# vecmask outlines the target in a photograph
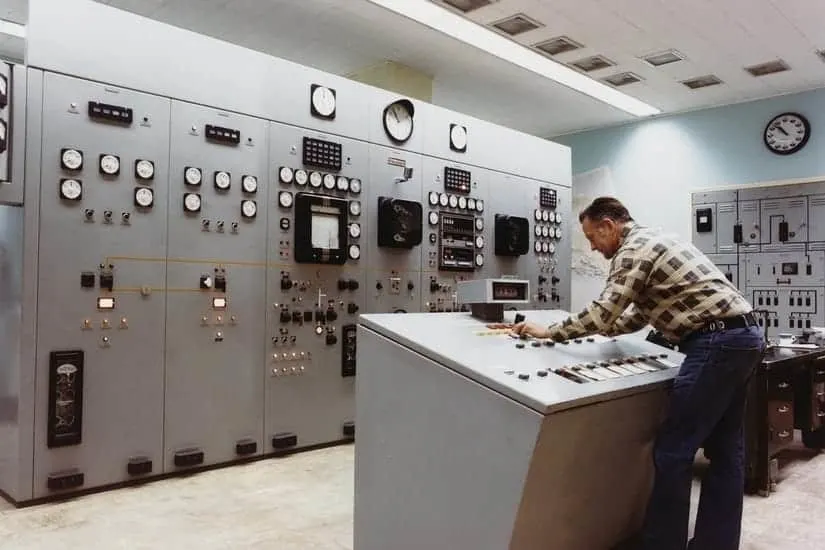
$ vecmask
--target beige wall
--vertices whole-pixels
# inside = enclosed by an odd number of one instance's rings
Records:
[[[361,69],[345,76],[352,80],[401,94],[416,99],[428,102],[432,102],[433,77],[401,64],[389,60],[375,65]]]

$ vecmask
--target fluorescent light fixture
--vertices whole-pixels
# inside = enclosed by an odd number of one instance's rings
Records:
[[[25,26],[17,23],[1,19],[0,20],[0,34],[4,34],[18,37],[25,38],[26,34],[25,30]]]
[[[649,116],[659,114],[661,110],[593,79],[571,68],[556,62],[514,41],[433,3],[428,0],[367,0],[370,2],[436,30],[506,61],[582,93],[635,116]]]

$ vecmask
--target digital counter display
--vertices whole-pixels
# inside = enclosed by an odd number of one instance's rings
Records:
[[[519,283],[497,282],[492,282],[492,295],[493,300],[514,300],[519,301],[527,299],[526,294],[527,290],[527,286]]]
[[[798,262],[789,262],[787,263],[782,263],[781,268],[783,275],[798,275]]]

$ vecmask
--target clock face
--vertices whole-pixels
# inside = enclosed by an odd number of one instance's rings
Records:
[[[413,130],[413,123],[414,109],[412,103],[407,100],[400,100],[389,105],[385,110],[383,116],[383,122],[385,130],[389,137],[396,143],[402,143],[406,141],[411,137]]]
[[[465,127],[457,125],[452,125],[450,132],[450,146],[454,151],[463,152],[466,150],[467,142],[467,132]]]
[[[806,144],[810,136],[810,122],[803,116],[796,113],[784,113],[777,116],[769,122],[765,129],[764,136],[764,141],[769,150],[777,154],[784,155],[788,155],[796,152],[802,149]]]
[[[323,86],[313,85],[311,93],[311,100],[314,113],[321,117],[328,118],[333,118],[335,113],[336,105],[336,95],[334,90]]]

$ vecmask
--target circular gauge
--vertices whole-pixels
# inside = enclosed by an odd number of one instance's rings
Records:
[[[202,173],[200,169],[196,167],[187,167],[184,174],[185,178],[185,183],[191,185],[200,185],[202,180]]]
[[[312,172],[309,176],[310,186],[317,188],[322,185],[322,175],[318,172]]]
[[[481,201],[480,199],[476,201],[476,210],[479,212],[483,212],[484,207],[484,203],[482,199]]]
[[[107,175],[114,175],[119,173],[120,167],[120,161],[118,157],[114,155],[108,154],[101,154],[99,162],[99,167],[101,172]]]
[[[361,191],[361,181],[358,179],[353,178],[350,182],[350,188],[351,192],[355,194],[359,194]]]
[[[79,199],[82,194],[82,184],[78,180],[72,179],[64,179],[60,185],[60,192],[61,198],[74,201]]]
[[[330,190],[334,189],[336,184],[335,177],[335,176],[331,174],[327,174],[323,176],[323,184],[326,189]]]
[[[443,207],[447,207],[449,203],[449,199],[448,195],[442,193],[439,197],[439,204]]]
[[[483,248],[484,244],[484,238],[481,236],[477,236],[475,240],[476,249],[477,248]]]
[[[278,201],[279,199],[279,205],[284,208],[290,208],[293,203],[293,196],[291,192],[283,191],[279,193]]]
[[[556,227],[555,231],[555,235],[556,239],[561,239],[562,237],[562,232],[561,227]]]
[[[458,202],[458,207],[463,210],[467,208],[467,201],[466,197],[459,197]]]
[[[556,211],[555,218],[555,222],[559,224],[563,223],[562,222],[562,217],[561,213],[557,212]]]
[[[135,162],[135,172],[136,176],[140,179],[149,180],[153,179],[155,169],[153,161],[140,159]]]
[[[479,217],[475,219],[475,227],[477,231],[482,231],[484,227],[484,219]]]
[[[428,196],[429,203],[431,206],[435,206],[438,204],[439,200],[439,196],[437,192],[433,191],[431,191]]]
[[[477,254],[475,257],[475,264],[478,268],[479,267],[483,266],[484,262],[484,258],[483,254]]]
[[[349,179],[343,176],[339,176],[336,181],[336,186],[338,190],[344,192],[348,191],[350,187],[350,183]]]
[[[300,169],[295,171],[295,181],[297,185],[301,186],[305,186],[308,181],[308,176],[306,170]]]
[[[550,214],[548,211],[544,211],[541,213],[542,219],[542,221],[546,222],[550,221]]]
[[[69,170],[79,170],[82,166],[83,160],[83,156],[80,151],[73,149],[63,149],[61,156],[61,162],[63,167]]]
[[[361,211],[361,205],[359,201],[350,201],[349,206],[349,213],[354,216],[356,216],[360,215]]]
[[[252,218],[256,216],[257,212],[257,203],[253,200],[243,200],[241,203],[241,211],[243,216],[247,218]]]
[[[383,123],[385,131],[392,141],[398,143],[402,143],[408,140],[411,136],[413,132],[414,122],[413,124],[414,110],[413,103],[408,100],[404,99],[395,102],[386,107],[383,114]]]
[[[439,221],[439,217],[438,212],[432,210],[429,214],[429,221],[430,225],[437,225]]]
[[[200,195],[193,193],[188,193],[184,195],[184,206],[186,211],[191,212],[196,212],[200,210],[201,206],[201,199]]]
[[[544,253],[548,253],[549,251],[549,243],[545,242],[541,244],[542,248],[542,252]]]
[[[458,204],[458,197],[454,195],[450,195],[449,198],[449,206],[452,208],[456,208]]]
[[[356,260],[360,258],[360,247],[354,244],[349,246],[348,253],[350,259]]]
[[[476,208],[476,200],[473,198],[468,198],[467,202],[467,206],[469,210],[475,210]]]
[[[256,193],[258,186],[257,177],[250,175],[245,175],[242,179],[242,187],[244,192],[249,193]]]
[[[546,238],[552,236],[551,233],[551,228],[547,226],[542,226],[541,229],[541,236]]]
[[[541,221],[542,219],[542,214],[541,210],[537,209],[534,212],[534,217],[535,221]]]
[[[537,225],[536,225],[534,229],[534,235],[537,237],[541,237],[542,233],[542,229],[541,226]]]
[[[536,253],[540,253],[541,251],[541,242],[537,241],[536,241],[534,245],[534,250]]]
[[[467,132],[465,126],[455,125],[451,125],[450,136],[450,143],[452,148],[457,151],[465,151],[467,144]]]
[[[288,184],[292,182],[294,174],[293,170],[289,167],[284,166],[279,169],[279,178],[282,183]]]
[[[323,117],[330,117],[334,114],[336,106],[336,96],[334,91],[326,87],[320,86],[315,86],[311,95],[312,106],[318,114]]]
[[[152,189],[145,187],[140,187],[135,189],[134,200],[135,204],[140,207],[145,208],[151,207],[153,203],[154,198]]]
[[[228,172],[222,171],[216,171],[214,174],[214,184],[216,188],[222,191],[228,190],[230,186],[231,182],[231,178]]]
[[[555,248],[556,248],[554,243],[550,243],[548,247],[548,250],[550,254],[553,254],[555,252]]]
[[[361,228],[359,224],[355,223],[349,225],[349,234],[352,238],[356,238],[360,237],[361,232]]]

